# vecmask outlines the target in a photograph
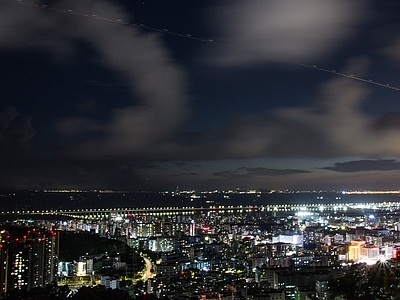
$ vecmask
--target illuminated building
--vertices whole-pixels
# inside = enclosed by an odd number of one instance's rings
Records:
[[[368,264],[374,264],[379,260],[381,259],[380,250],[379,246],[373,245],[366,245],[365,241],[351,241],[351,245],[349,247],[348,256],[348,260],[352,260],[355,262],[365,262]]]
[[[308,250],[312,250],[316,248],[323,238],[324,234],[324,228],[322,227],[307,227],[303,232],[303,245],[304,249]]]
[[[44,232],[33,228],[29,229],[25,228],[10,228],[9,231],[16,231],[11,233],[5,230],[1,231],[1,244],[0,253],[3,263],[3,267],[0,273],[1,292],[5,292],[12,289],[29,289],[38,286],[43,286],[56,280],[57,271],[59,236],[56,232],[48,231]]]
[[[375,246],[369,246],[367,247],[361,247],[360,256],[361,259],[364,260],[373,260],[377,261],[378,260],[380,256],[379,247]]]
[[[389,248],[391,248],[391,250],[389,249],[387,249],[386,256],[388,259],[393,258],[399,260],[400,258],[400,246],[394,246]]]
[[[156,238],[149,238],[148,241],[148,249],[152,251],[159,252],[170,252],[174,250],[176,250],[176,238],[172,237],[158,237]]]
[[[194,236],[196,235],[196,231],[195,227],[196,229],[196,225],[194,221],[193,219],[189,226],[190,230],[189,228],[189,234],[190,236]]]
[[[297,286],[291,285],[286,285],[285,288],[285,298],[289,300],[300,300],[300,293]]]
[[[303,246],[303,236],[302,234],[292,233],[290,234],[281,234],[272,238],[272,242],[275,243],[286,243],[298,246]]]
[[[349,247],[348,256],[348,260],[358,261],[360,259],[361,251],[361,247],[365,245],[365,241],[351,241],[351,245]]]
[[[87,273],[86,262],[80,261],[77,263],[76,270],[76,275],[79,276],[85,276]]]

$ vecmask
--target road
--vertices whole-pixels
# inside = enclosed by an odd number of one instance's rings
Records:
[[[153,278],[153,274],[151,272],[152,266],[152,262],[147,258],[143,256],[141,257],[144,259],[146,266],[146,271],[143,275],[143,281],[147,281],[147,279],[152,278]]]

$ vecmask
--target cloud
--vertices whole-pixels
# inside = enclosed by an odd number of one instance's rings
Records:
[[[132,95],[140,102],[110,111],[106,121],[80,117],[68,117],[61,120],[54,129],[71,144],[69,155],[76,158],[93,160],[128,157],[140,160],[146,159],[169,160],[173,161],[230,158],[250,158],[266,156],[283,157],[332,157],[340,155],[374,155],[400,153],[400,138],[385,128],[379,131],[373,129],[374,120],[361,113],[361,103],[369,91],[365,86],[351,79],[336,77],[322,87],[313,107],[296,107],[277,110],[270,115],[241,115],[221,130],[212,130],[186,135],[178,134],[177,130],[188,115],[188,100],[185,73],[173,59],[158,35],[141,33],[136,28],[117,23],[59,13],[51,13],[42,9],[27,9],[19,5],[2,4],[1,13],[10,12],[15,16],[9,19],[5,14],[0,32],[1,47],[6,48],[30,47],[51,52],[53,56],[78,49],[81,41],[91,46],[99,62],[117,73],[129,83]],[[274,50],[285,55],[279,45],[283,44],[290,49],[303,48],[303,42],[312,48],[320,44],[326,47],[349,33],[348,28],[360,19],[352,19],[355,6],[347,1],[319,1],[317,5],[310,0],[281,2],[282,1],[251,1],[245,5],[238,2],[225,10],[226,17],[237,17],[230,27],[221,24],[224,33],[246,45],[255,61],[266,58],[264,46],[278,47]],[[61,1],[54,4],[59,7],[70,8],[75,12],[95,12],[100,16],[126,18],[119,7],[104,1]],[[346,73],[361,74],[367,62],[364,58],[350,64]],[[80,109],[88,109],[96,103],[93,101],[81,104]],[[255,43],[253,33],[261,32],[261,39]],[[30,37],[39,33],[39,39],[34,43]],[[262,53],[251,53],[252,49],[262,49]],[[233,62],[247,61],[235,56]],[[307,48],[304,52],[314,55],[313,50]],[[274,42],[274,38],[283,39],[284,43]],[[306,37],[298,39],[302,32],[307,32]],[[381,141],[371,145],[370,140]]]
[[[398,28],[394,28],[394,29],[390,34],[391,39],[390,40],[390,45],[387,46],[382,48],[380,52],[387,57],[392,61],[396,62],[398,64],[400,61],[400,38],[398,35]],[[394,39],[393,41],[393,36],[398,36]]]
[[[181,173],[178,175],[185,176],[194,176],[192,175],[197,176],[200,174],[195,172],[191,172],[189,173]]]
[[[171,134],[185,114],[187,96],[185,90],[185,84],[184,73],[171,58],[167,50],[157,36],[140,34],[133,28],[127,28],[117,24],[114,26],[104,25],[99,22],[94,22],[82,27],[76,33],[77,37],[84,38],[92,43],[99,52],[103,62],[126,77],[131,85],[132,93],[142,100],[140,104],[114,110],[109,123],[99,125],[94,133],[103,138],[90,140],[77,148],[76,155],[97,156],[104,156],[133,155],[146,152],[148,148],[154,147],[155,143],[163,140]]]
[[[263,176],[261,177],[268,176],[274,176],[272,177],[280,176],[284,176],[288,175],[297,174],[312,173],[306,170],[288,169],[272,169],[260,167],[241,167],[234,170],[229,170],[216,172],[212,175],[222,177],[226,179],[243,179],[256,177]]]
[[[186,81],[184,72],[174,60],[160,38],[157,34],[144,34],[134,27],[115,22],[111,22],[100,19],[88,18],[71,14],[38,9],[17,4],[2,3],[0,5],[1,10],[0,49],[32,48],[49,53],[61,60],[65,58],[67,53],[73,53],[79,50],[82,43],[92,48],[95,56],[99,63],[116,72],[129,84],[133,96],[141,102],[110,111],[109,122],[99,122],[95,119],[71,117],[61,120],[55,128],[61,134],[78,137],[86,142],[73,144],[71,155],[79,157],[96,158],[144,155],[159,142],[168,139],[187,113],[187,104]],[[54,4],[57,9],[70,9],[74,12],[83,14],[89,12],[115,19],[120,18],[129,20],[129,16],[125,15],[118,6],[105,1],[61,1]]]
[[[9,2],[2,2],[0,5],[1,8],[0,13],[0,48],[5,49],[16,49],[26,47],[44,49],[49,52],[53,51],[53,47],[57,47],[59,51],[71,50],[69,43],[66,43],[57,38],[58,35],[52,35],[57,27],[53,25],[61,25],[49,15],[44,14],[43,10],[35,9],[29,5],[24,5],[11,1]],[[45,47],[49,45],[49,49]]]
[[[399,112],[389,112],[377,118],[364,113],[362,108],[369,95],[369,84],[333,75],[330,80],[321,85],[312,105],[278,109],[267,114],[262,113],[247,115],[241,112],[221,128],[213,128],[198,132],[186,132],[180,127],[189,114],[186,73],[172,57],[159,35],[144,33],[131,26],[64,13],[53,12],[8,2],[0,2],[0,50],[26,49],[45,52],[63,64],[73,58],[83,43],[91,49],[94,60],[120,77],[131,88],[132,104],[109,111],[103,120],[72,116],[61,119],[55,127],[54,140],[61,139],[67,144],[68,158],[51,160],[27,158],[16,164],[2,164],[1,171],[14,169],[2,182],[9,186],[16,184],[27,187],[39,186],[112,188],[116,189],[134,185],[144,187],[148,180],[139,176],[140,172],[154,174],[160,185],[169,180],[166,175],[172,166],[180,169],[175,176],[188,177],[187,181],[194,185],[209,178],[204,166],[201,173],[193,172],[194,162],[215,161],[214,171],[220,159],[243,159],[265,157],[291,158],[295,157],[324,158],[347,156],[379,157],[400,155]],[[231,66],[254,64],[267,61],[315,60],[335,49],[350,36],[355,25],[360,24],[363,6],[358,2],[340,0],[334,1],[288,0],[250,1],[221,8],[217,13],[224,16],[215,26],[221,30],[222,45],[212,45],[211,50],[217,50],[216,57],[210,54],[214,61]],[[212,173],[218,185],[224,180],[231,186],[243,183],[254,188],[270,184],[272,188],[285,186],[287,177],[299,179],[293,185],[303,181],[311,187],[315,184],[316,171],[285,168],[244,167]],[[26,147],[35,134],[31,117],[20,114],[13,108],[7,108],[0,116],[0,146],[14,154],[14,149]],[[130,19],[117,6],[106,1],[60,1],[54,4],[63,9],[72,8],[74,12],[94,12],[100,16]],[[398,162],[390,160],[367,160],[355,162],[339,163],[325,169],[356,176],[347,170],[396,170]],[[362,75],[370,62],[365,58],[358,58],[350,61],[343,73]],[[82,113],[98,107],[97,99],[90,99],[86,102],[78,102],[71,98],[71,105]],[[331,182],[333,172],[317,171],[328,174],[323,180]],[[97,86],[103,85],[100,81],[85,82]],[[65,156],[62,150],[51,155]]]
[[[95,106],[96,106],[97,102],[95,99],[91,98],[84,101],[75,102],[74,105],[75,109],[79,112],[83,112],[92,110]]]
[[[0,114],[0,145],[1,149],[0,151],[4,156],[7,151],[9,155],[15,154],[15,152],[28,148],[28,142],[35,136],[35,131],[32,126],[32,118],[29,116],[20,114],[13,106],[7,106]]]
[[[97,161],[81,161],[73,159],[59,158],[50,159],[46,158],[33,157],[26,155],[13,160],[7,159],[0,162],[0,173],[5,175],[0,177],[0,186],[3,188],[28,189],[43,189],[47,188],[74,189],[82,189],[87,190],[105,188],[103,189],[125,190],[125,189],[138,190],[147,188],[145,176],[140,175],[139,170],[143,168],[143,164],[118,160],[104,160],[100,163]]]
[[[351,161],[340,163],[335,163],[334,166],[325,167],[321,169],[331,170],[336,172],[347,173],[359,172],[378,171],[385,171],[400,170],[400,162],[394,159],[377,159],[373,160],[363,160]]]
[[[400,130],[400,112],[386,112],[380,116],[374,121],[373,128],[377,129],[378,130],[386,130],[391,129]]]
[[[179,161],[172,161],[170,162],[173,166],[174,165],[177,167],[182,167],[187,165],[188,164],[187,162]]]
[[[195,164],[183,161],[169,161],[169,163],[177,167],[183,167],[187,166],[194,167],[201,167],[201,165],[197,164]]]
[[[210,20],[214,28],[218,28],[221,34],[216,38],[221,41],[219,52],[214,59],[222,64],[231,65],[237,65],[267,61],[297,60],[306,61],[310,59],[314,61],[320,57],[341,46],[345,39],[349,38],[366,15],[367,2],[358,2],[342,0],[333,1],[323,0],[317,2],[310,0],[288,0],[284,1],[276,0],[252,0],[248,1],[235,1],[229,5],[220,6],[211,13]]]
[[[392,155],[400,155],[400,138],[397,117],[398,113],[394,112],[390,113],[391,119],[384,118],[386,115],[376,118],[363,113],[362,106],[369,93],[369,85],[351,79],[338,76],[334,76],[331,80],[321,85],[320,90],[313,104],[307,107],[295,107],[278,109],[267,116],[242,116],[228,127],[224,146],[225,152],[236,158],[259,157],[311,157],[328,158],[344,156],[357,156],[376,157]],[[349,74],[363,74],[368,64],[368,58],[358,58],[350,61],[344,73]]]

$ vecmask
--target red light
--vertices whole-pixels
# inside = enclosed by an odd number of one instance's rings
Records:
[[[206,232],[210,230],[210,227],[205,225],[203,225],[202,228],[202,230]]]

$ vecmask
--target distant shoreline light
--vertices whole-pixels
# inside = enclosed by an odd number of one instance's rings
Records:
[[[307,194],[330,193],[339,193],[345,195],[377,195],[400,194],[400,190],[358,190],[340,191],[332,190],[330,191],[320,190],[268,190],[264,191],[260,190],[214,190],[210,191],[200,191],[196,193],[205,194],[221,193],[232,194],[261,194],[265,193],[270,194]],[[102,190],[94,190],[64,189],[54,189],[52,190],[46,189],[44,190],[34,190],[37,192],[43,191],[45,193],[106,193],[112,194],[115,193],[127,193],[135,191]],[[159,192],[160,193],[185,194],[193,194],[197,192],[194,190],[189,190],[187,191],[171,192],[167,191]]]
[[[273,189],[271,190],[259,190],[255,189],[247,190],[217,190],[205,191],[187,190],[171,192],[169,191],[163,191],[158,193],[169,194],[167,193],[176,194],[213,194],[217,193],[234,194],[301,194],[334,193],[338,193],[346,195],[359,195],[400,194],[400,190],[351,190],[345,191],[329,190],[331,191],[323,190],[278,190]],[[128,193],[134,191],[128,191],[112,190],[108,189],[104,190],[98,189],[91,190],[69,189],[46,189],[42,192],[49,193],[85,193],[89,192],[98,193]],[[40,192],[42,190],[35,190],[36,192]]]
[[[365,195],[370,194],[400,194],[400,190],[380,190],[376,191],[372,190],[358,190],[356,191],[342,191],[342,194],[350,194],[348,195],[355,194]]]

